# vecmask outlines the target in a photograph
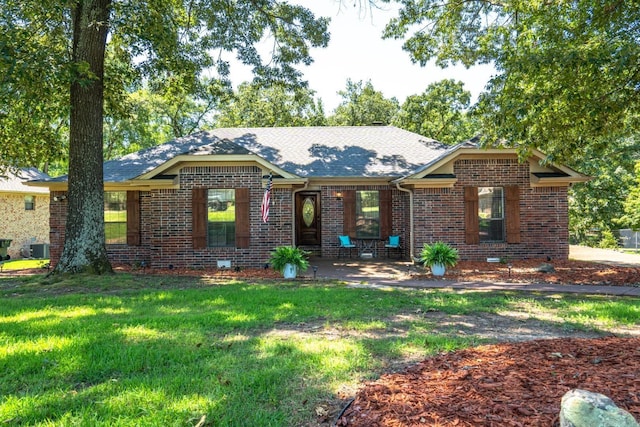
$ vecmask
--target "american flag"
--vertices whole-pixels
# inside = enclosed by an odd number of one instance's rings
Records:
[[[271,196],[272,182],[272,175],[270,172],[267,184],[263,198],[261,208],[261,214],[263,222],[267,224],[269,217],[269,209]]]

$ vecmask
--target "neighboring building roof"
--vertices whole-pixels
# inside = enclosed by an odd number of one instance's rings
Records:
[[[120,182],[132,179],[151,171],[179,155],[255,155],[284,170],[300,177],[398,177],[408,174],[439,156],[450,147],[429,138],[391,126],[359,126],[355,127],[284,127],[262,128],[221,128],[201,132],[152,147],[104,163],[104,182]],[[65,176],[50,181],[67,181]]]
[[[8,172],[3,175],[5,176],[0,176],[0,192],[9,193],[40,194],[48,194],[49,192],[48,188],[26,186],[24,183],[32,180],[45,180],[50,179],[49,175],[42,172],[35,168],[23,168],[18,170],[14,173]]]

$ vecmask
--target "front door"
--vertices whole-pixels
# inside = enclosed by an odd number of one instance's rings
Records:
[[[321,243],[321,230],[320,226],[321,222],[320,205],[320,192],[302,192],[296,194],[296,246],[319,246]]]

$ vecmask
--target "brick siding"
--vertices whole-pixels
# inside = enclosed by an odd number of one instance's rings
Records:
[[[418,255],[424,243],[443,241],[451,244],[459,250],[461,259],[472,260],[483,260],[489,257],[497,257],[513,259],[528,259],[539,258],[566,259],[568,255],[568,208],[566,187],[530,187],[529,163],[521,164],[515,158],[511,159],[476,160],[457,160],[454,165],[454,172],[458,181],[453,188],[431,189],[415,189],[414,204],[416,212],[424,212],[415,216],[415,235],[416,255]],[[518,185],[520,193],[520,221],[521,243],[509,244],[501,242],[470,245],[465,244],[464,224],[464,186],[488,187]]]
[[[200,166],[183,168],[179,178],[180,189],[140,191],[141,246],[107,245],[110,258],[114,263],[131,263],[144,261],[154,268],[215,268],[218,260],[230,260],[232,267],[262,267],[275,246],[293,245],[293,190],[273,188],[269,222],[265,224],[261,221],[260,206],[264,190],[262,184],[262,169],[252,166]],[[529,184],[529,164],[520,164],[515,157],[510,159],[476,160],[457,160],[453,168],[458,180],[453,188],[414,189],[415,256],[419,254],[423,244],[443,240],[458,248],[462,259],[481,260],[487,257],[504,257],[513,259],[550,257],[556,259],[566,259],[568,255],[568,220],[567,187],[532,188]],[[231,247],[211,247],[193,250],[192,237],[192,188],[204,188],[212,189],[249,188],[250,198],[250,247],[246,249]],[[502,186],[519,185],[520,194],[521,244],[495,243],[465,244],[464,215],[464,186]],[[348,190],[392,190],[392,233],[400,235],[405,255],[409,253],[409,194],[392,186],[377,185],[373,186],[326,186],[321,188],[322,243],[320,248],[313,248],[315,253],[327,258],[338,257],[338,235],[343,233],[343,201],[335,196],[336,192]],[[66,212],[66,201],[52,202],[50,206],[51,213],[50,250],[53,265],[59,259],[64,241],[64,227]],[[384,241],[378,243],[378,255],[383,255]],[[51,192],[52,199],[64,193]]]
[[[49,194],[33,194],[34,198],[34,210],[25,210],[25,198],[26,194],[16,193],[2,193],[0,196],[0,239],[12,239],[11,245],[7,248],[7,253],[13,260],[22,257],[21,250],[29,250],[31,244],[40,244],[49,242]]]

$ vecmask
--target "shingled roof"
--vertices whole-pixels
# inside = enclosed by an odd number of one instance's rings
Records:
[[[411,173],[438,157],[450,147],[421,135],[390,126],[360,126],[356,127],[283,127],[261,128],[220,128],[201,132],[152,147],[104,163],[104,182],[120,182],[133,179],[150,171],[180,155],[255,155],[292,174],[301,177],[384,177],[397,178]],[[59,177],[65,182],[67,177]]]
[[[35,168],[23,168],[13,172],[7,172],[4,176],[0,176],[0,192],[33,194],[35,193],[48,194],[49,190],[45,188],[30,187],[24,184],[28,181],[34,180],[45,181],[51,177]]]

